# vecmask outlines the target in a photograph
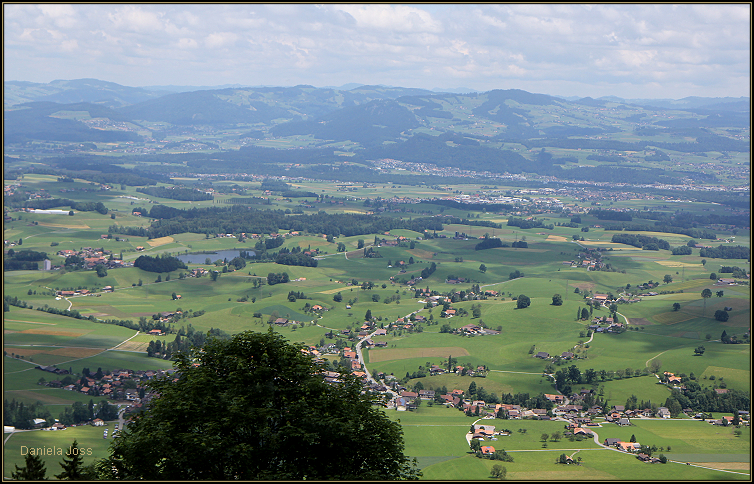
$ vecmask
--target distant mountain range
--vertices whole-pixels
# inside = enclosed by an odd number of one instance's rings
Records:
[[[111,82],[94,79],[78,79],[76,80],[56,80],[49,83],[36,83],[24,81],[5,81],[4,86],[5,107],[32,101],[48,101],[62,103],[72,103],[87,102],[106,105],[110,107],[119,107],[146,101],[170,94],[198,91],[212,91],[230,89],[287,89],[279,86],[252,86],[237,84],[229,84],[214,86],[188,86],[162,85],[138,87],[124,86]],[[748,111],[750,107],[750,97],[726,97],[722,98],[688,97],[681,99],[628,99],[615,96],[602,96],[596,100],[670,109],[708,109],[715,110]],[[462,87],[450,89],[434,88],[430,90],[420,89],[407,89],[413,93],[430,94],[444,93],[463,94],[478,92],[472,89]],[[317,89],[333,91],[349,91],[361,89],[368,86],[356,83],[350,83],[339,86],[325,86]],[[569,101],[577,101],[590,98],[581,98],[577,96],[552,96]],[[391,90],[403,90],[407,88],[379,85],[372,88]],[[312,88],[314,86],[293,86]]]
[[[5,83],[4,138],[5,145],[38,140],[86,142],[162,140],[191,131],[196,133],[213,132],[220,137],[231,136],[253,140],[300,136],[309,140],[309,148],[322,148],[321,156],[333,156],[333,143],[349,147],[363,160],[388,158],[464,168],[472,158],[476,169],[494,171],[560,173],[559,165],[578,162],[575,156],[555,158],[544,149],[596,150],[608,163],[624,162],[617,152],[641,152],[652,159],[670,159],[661,150],[692,153],[709,152],[748,152],[749,98],[686,98],[679,100],[625,100],[615,97],[567,99],[515,89],[459,93],[376,85],[357,85],[348,89],[318,88],[310,85],[253,87],[230,86],[184,91],[181,86],[129,87],[91,78],[42,84],[11,81]],[[277,159],[268,152],[254,152],[257,159]],[[304,159],[314,153],[297,155],[303,164],[311,162]],[[728,128],[729,136],[711,129]]]

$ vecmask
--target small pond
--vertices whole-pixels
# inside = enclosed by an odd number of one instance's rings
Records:
[[[213,262],[219,259],[223,260],[227,259],[229,261],[240,255],[241,250],[233,249],[235,250],[220,250],[213,253],[206,253],[182,254],[177,256],[178,259],[187,264],[204,264],[208,257]],[[255,255],[255,251],[245,251],[251,255]]]

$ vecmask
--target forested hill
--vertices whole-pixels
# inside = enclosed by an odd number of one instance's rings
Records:
[[[83,154],[102,154],[103,143],[121,144],[116,151],[140,169],[162,173],[240,173],[268,175],[285,174],[295,165],[300,176],[376,182],[382,173],[373,168],[372,161],[388,160],[494,174],[534,174],[568,180],[673,184],[716,183],[726,176],[733,185],[748,177],[750,145],[749,110],[743,99],[690,99],[678,101],[684,109],[661,106],[639,105],[613,98],[568,100],[518,89],[497,90],[481,93],[439,93],[418,89],[365,85],[347,91],[309,86],[210,89],[167,94],[152,94],[94,80],[60,81],[42,86],[29,83],[6,83],[6,93],[12,93],[12,100],[59,99],[97,99],[88,89],[99,89],[101,101],[62,104],[50,101],[7,103],[5,113],[5,147],[28,153],[34,142],[83,143],[57,149],[68,161],[46,160],[65,168],[75,165]],[[92,161],[103,166],[113,163],[105,156]]]

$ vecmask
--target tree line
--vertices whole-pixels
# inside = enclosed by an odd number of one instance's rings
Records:
[[[152,196],[176,200],[187,201],[199,201],[212,200],[213,196],[205,192],[193,188],[173,187],[161,187],[141,187],[136,189],[137,192],[143,193]]]
[[[379,217],[361,214],[330,214],[323,212],[306,215],[286,215],[283,210],[259,210],[236,205],[228,207],[210,207],[190,210],[160,209],[159,213],[166,217],[154,221],[148,228],[114,225],[109,228],[109,233],[120,233],[128,235],[155,238],[188,232],[212,235],[220,233],[275,233],[281,231],[295,231],[318,234],[325,234],[335,237],[382,233],[397,229],[406,229],[421,232],[428,230],[443,230],[443,223],[461,223],[461,219],[453,217],[441,219],[424,217],[406,220],[389,217]],[[155,206],[150,213],[150,217],[155,210]]]

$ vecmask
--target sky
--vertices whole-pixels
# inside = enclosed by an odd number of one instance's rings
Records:
[[[430,89],[516,89],[559,96],[599,97],[611,95],[629,99],[751,96],[751,6],[747,3],[723,4],[283,4],[4,4],[3,9],[4,79],[45,83],[58,79],[94,78],[134,87],[162,85],[216,86],[230,84],[288,86],[306,84],[321,87],[359,83]]]

